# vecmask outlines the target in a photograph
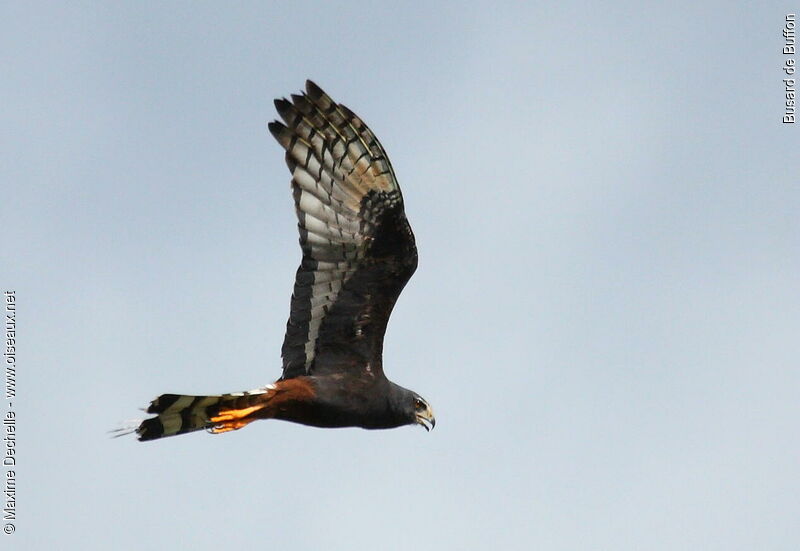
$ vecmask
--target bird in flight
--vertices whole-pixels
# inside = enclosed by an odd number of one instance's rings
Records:
[[[271,122],[268,129],[286,152],[303,258],[297,272],[282,351],[283,371],[278,381],[250,391],[208,396],[164,394],[152,401],[146,412],[155,415],[142,421],[135,430],[139,440],[146,441],[204,429],[217,434],[239,429],[258,419],[276,419],[320,427],[357,427],[382,430],[416,423],[430,430],[436,424],[432,409],[423,397],[390,381],[384,373],[382,358],[383,341],[389,317],[398,297],[417,267],[417,252],[413,233],[405,215],[402,195],[391,164],[381,144],[362,120],[345,106],[335,102],[313,82],[307,80],[305,93],[274,101],[282,122]]]

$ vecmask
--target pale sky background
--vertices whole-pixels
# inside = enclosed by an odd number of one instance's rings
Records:
[[[799,6],[771,2],[600,3],[415,3],[389,9],[386,3],[2,3],[0,21],[0,174],[2,218],[0,286],[18,294],[18,361],[17,532],[0,538],[4,550],[88,549],[462,550],[795,550],[800,548],[800,177],[800,126],[783,125],[782,20]],[[420,251],[420,267],[398,303],[387,333],[385,364],[389,377],[427,397],[437,413],[438,427],[427,435],[419,426],[376,432],[357,429],[324,430],[266,421],[222,437],[199,433],[146,444],[106,434],[161,392],[216,393],[249,389],[277,379],[289,298],[300,254],[284,156],[265,126],[276,114],[271,100],[300,90],[310,77],[369,123],[387,149],[400,181]]]

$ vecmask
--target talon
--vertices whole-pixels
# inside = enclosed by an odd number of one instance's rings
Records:
[[[244,421],[240,420],[240,421],[227,422],[210,428],[209,432],[213,434],[219,434],[240,429],[250,423],[253,420],[248,420]]]

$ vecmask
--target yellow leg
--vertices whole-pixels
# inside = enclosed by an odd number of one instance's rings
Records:
[[[209,421],[215,425],[208,430],[212,433],[218,434],[240,429],[256,419],[257,418],[246,418],[251,414],[263,408],[264,404],[242,409],[232,409],[220,411],[218,415],[210,418]]]
[[[241,409],[235,409],[221,410],[217,416],[210,418],[211,423],[221,423],[229,421],[233,421],[242,419],[250,414],[263,408],[265,405],[259,405]]]

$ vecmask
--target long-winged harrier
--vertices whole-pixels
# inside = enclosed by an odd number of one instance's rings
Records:
[[[416,393],[387,380],[382,365],[383,338],[393,306],[418,264],[414,236],[404,212],[402,195],[388,157],[372,131],[347,107],[336,103],[313,82],[306,81],[306,93],[274,101],[283,122],[271,122],[268,129],[286,151],[303,255],[296,277],[282,353],[283,375],[274,383],[246,392],[209,396],[164,394],[153,400],[146,412],[157,415],[141,422],[135,430],[142,441],[206,429],[215,434],[238,429],[255,420],[272,418],[321,427],[390,428],[417,423],[429,430],[436,424],[430,405]]]

